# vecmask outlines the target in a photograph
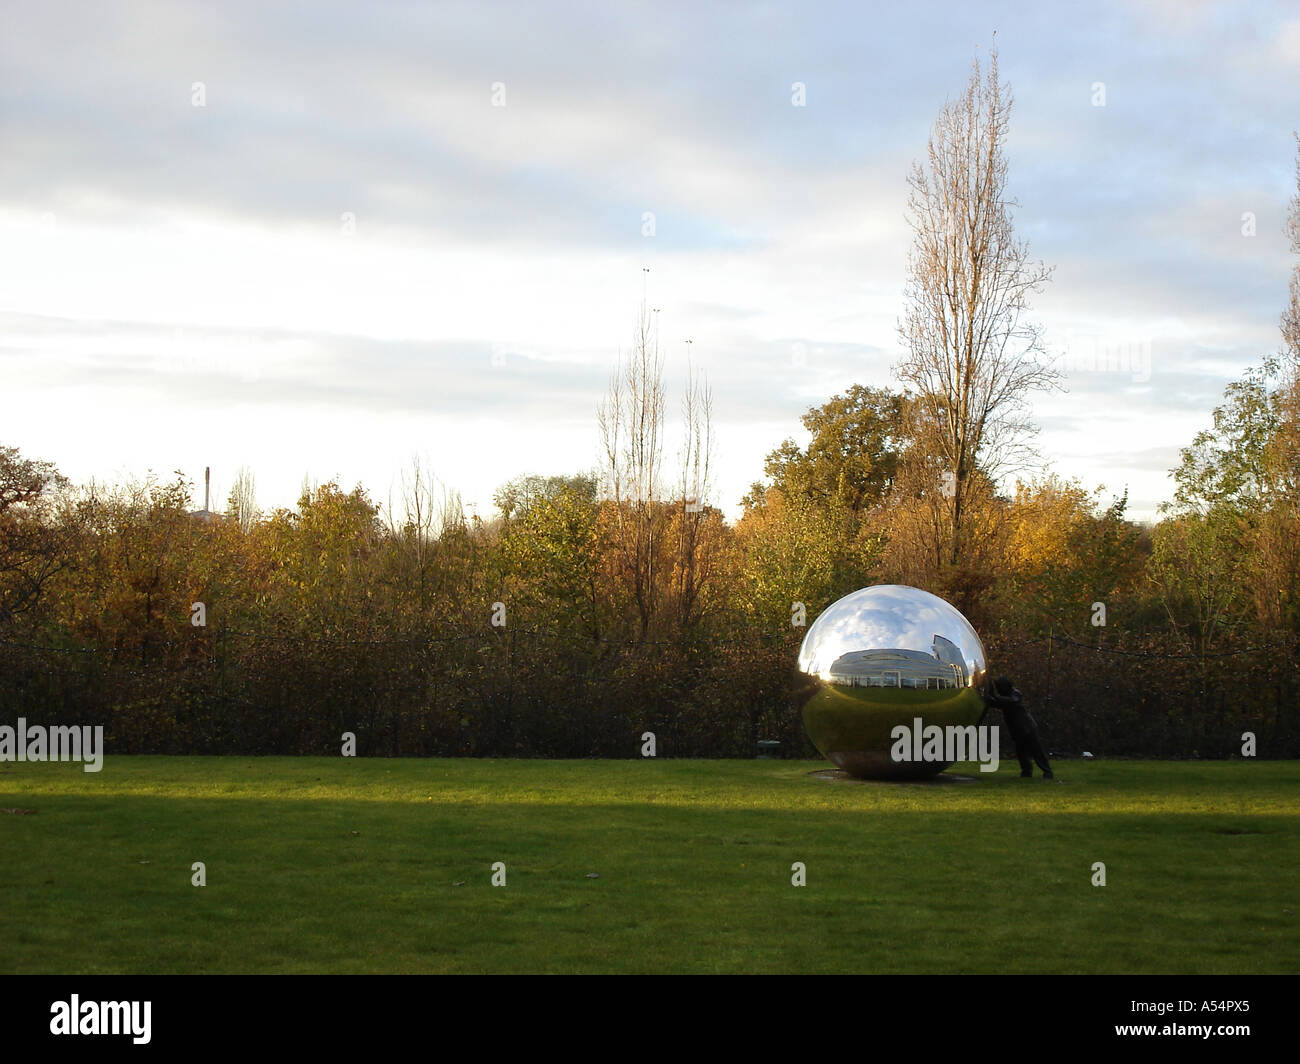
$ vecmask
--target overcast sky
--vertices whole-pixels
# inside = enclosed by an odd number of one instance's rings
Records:
[[[596,409],[620,350],[628,350],[643,289],[657,313],[674,414],[689,357],[712,384],[719,474],[712,500],[732,517],[767,453],[789,435],[804,441],[798,416],[854,383],[893,386],[908,246],[906,177],[946,99],[957,94],[997,33],[1001,72],[1016,97],[1007,148],[1017,232],[1056,273],[1032,311],[1067,371],[1068,392],[1034,400],[1045,469],[1130,494],[1130,514],[1147,519],[1172,492],[1168,472],[1234,377],[1280,345],[1278,324],[1293,263],[1282,226],[1295,185],[1295,129],[1300,128],[1300,8],[1291,2],[744,4],[6,3],[0,30],[0,443],[55,462],[77,482],[183,471],[201,486],[207,464],[222,502],[240,465],[253,469],[262,508],[292,505],[304,480],[361,483],[384,502],[415,454],[484,517],[496,486],[519,473],[576,473],[597,463]]]

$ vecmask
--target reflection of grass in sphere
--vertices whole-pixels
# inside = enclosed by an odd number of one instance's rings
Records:
[[[932,775],[947,767],[946,763],[932,762],[896,764],[890,760],[889,753],[894,741],[890,733],[898,724],[911,729],[915,718],[921,718],[922,726],[964,726],[976,724],[985,711],[980,693],[972,688],[943,691],[848,687],[827,684],[804,705],[803,716],[805,728],[818,750],[836,765],[857,775],[918,776]]]

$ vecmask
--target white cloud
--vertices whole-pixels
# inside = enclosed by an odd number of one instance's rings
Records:
[[[660,11],[446,7],[317,5],[310,24],[263,5],[12,6],[0,45],[0,247],[0,365],[11,400],[5,439],[79,474],[124,469],[254,465],[265,501],[292,503],[304,473],[361,478],[380,496],[412,451],[429,451],[439,474],[485,509],[497,484],[520,471],[571,472],[594,460],[594,411],[618,349],[627,347],[643,281],[660,318],[671,383],[680,384],[687,351],[712,379],[722,448],[718,500],[731,508],[805,409],[856,381],[884,386],[897,351],[907,246],[905,177],[942,99],[957,92],[991,25],[1001,25],[1003,75],[1013,80],[1012,171],[1019,230],[1058,273],[1032,310],[1057,350],[1084,337],[1151,343],[1151,381],[1079,376],[1071,400],[1036,400],[1048,458],[1104,481],[1115,462],[1095,446],[1099,431],[1131,442],[1144,497],[1158,499],[1165,473],[1151,456],[1205,416],[1227,379],[1274,344],[1290,258],[1267,220],[1286,208],[1300,24],[1264,4],[1245,13],[1202,4],[1093,5],[1073,22],[1000,2],[958,12],[922,3],[893,11],[767,7],[744,16],[681,4]],[[1112,87],[1108,108],[1092,108],[1085,90],[1098,77]],[[1238,232],[1240,210],[1257,210],[1261,234],[1248,243]],[[808,107],[790,107],[790,81],[808,83]],[[190,107],[192,81],[208,84],[208,107]],[[504,80],[508,106],[491,107],[490,85]],[[655,212],[656,236],[641,236],[642,211]],[[341,212],[356,214],[356,234],[341,235]],[[81,32],[59,32],[74,13]]]

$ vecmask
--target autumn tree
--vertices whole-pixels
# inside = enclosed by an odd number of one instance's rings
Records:
[[[0,447],[0,625],[33,607],[51,578],[68,563],[71,524],[58,521],[59,497],[68,484],[52,463],[24,458],[16,447]]]
[[[1115,593],[1128,590],[1140,570],[1139,529],[1126,519],[1127,492],[1105,505],[1100,487],[1091,493],[1076,480],[1064,481],[1052,474],[1018,483],[1006,513],[1008,530],[1005,570],[1011,586],[1007,588],[1018,614],[1013,618],[1017,628],[1030,631],[1053,629],[1083,635],[1092,628],[1093,604],[1099,601],[1112,615],[1116,608]]]
[[[944,462],[925,444],[926,434],[920,433],[904,455],[886,507],[864,522],[863,536],[874,534],[879,550],[880,581],[906,584],[929,590],[953,603],[977,626],[989,618],[988,596],[996,583],[1005,553],[1007,504],[988,475],[978,467],[971,471],[966,484],[960,562],[954,565],[948,550],[952,514],[950,481],[945,478]]]
[[[997,52],[992,52],[984,79],[977,59],[964,94],[942,108],[929,140],[927,163],[915,163],[910,176],[909,219],[915,237],[909,258],[906,314],[898,329],[906,352],[896,368],[897,376],[916,393],[916,457],[938,459],[943,486],[942,525],[933,529],[942,563],[956,567],[964,561],[980,473],[992,480],[1025,464],[1032,430],[1026,397],[1033,390],[1054,387],[1060,374],[1044,360],[1040,328],[1024,320],[1030,297],[1050,279],[1051,269],[1029,258],[1027,245],[1015,238],[1008,195],[1005,146],[1012,100],[1008,88],[998,80]]]
[[[72,627],[79,638],[113,650],[136,650],[146,663],[155,649],[189,625],[191,602],[203,599],[204,578],[194,562],[196,550],[216,528],[191,516],[191,485],[179,471],[171,481],[161,481],[153,474],[108,490],[92,484],[82,490],[80,502],[84,532],[65,594]]]

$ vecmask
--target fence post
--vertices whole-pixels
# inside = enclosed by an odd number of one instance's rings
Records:
[[[1052,658],[1053,654],[1054,628],[1049,628],[1049,641],[1047,661],[1046,694],[1044,704],[1044,709],[1045,713],[1050,708],[1051,696]]]

